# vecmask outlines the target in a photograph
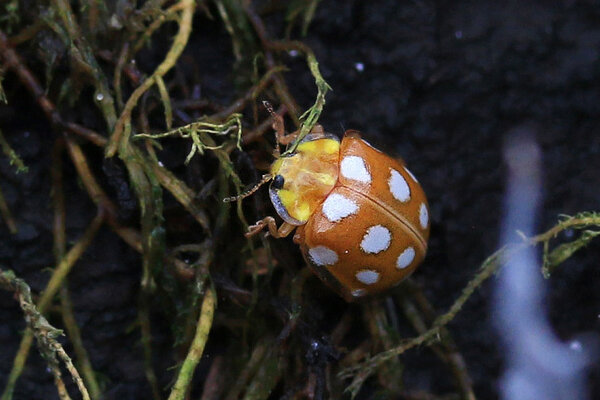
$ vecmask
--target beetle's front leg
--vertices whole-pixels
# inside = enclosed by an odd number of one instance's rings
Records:
[[[249,226],[248,231],[245,235],[247,237],[251,237],[257,234],[262,231],[266,227],[268,227],[268,233],[275,238],[282,238],[287,236],[294,230],[295,226],[284,221],[278,229],[275,220],[273,217],[268,216],[258,221],[253,225]]]
[[[278,144],[287,145],[297,138],[297,133],[291,133],[286,135],[285,130],[284,120],[282,115],[276,113],[271,104],[267,101],[263,101],[263,104],[271,116],[273,120],[272,127],[275,133],[276,143]]]
[[[300,130],[290,133],[286,135],[283,129],[283,117],[277,114],[280,120],[273,123],[273,128],[275,129],[277,142],[282,145],[288,145],[297,139],[299,134]],[[324,135],[325,132],[323,127],[319,124],[315,124],[309,133],[314,134]],[[282,126],[281,130],[278,130],[278,126]]]
[[[297,131],[287,134],[285,133],[285,129],[283,116],[275,112],[271,104],[267,101],[263,101],[263,104],[272,117],[273,119],[272,127],[275,132],[276,140],[277,144],[285,145],[286,146],[293,142],[298,137],[299,131]],[[319,124],[315,124],[309,133],[323,135],[324,131],[323,127]]]

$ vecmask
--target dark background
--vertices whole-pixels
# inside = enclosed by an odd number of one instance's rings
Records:
[[[537,232],[553,227],[559,215],[598,209],[600,202],[600,3],[592,1],[459,1],[322,1],[319,5],[304,41],[315,51],[324,77],[332,87],[320,122],[332,133],[341,134],[346,129],[358,129],[373,144],[403,158],[425,188],[431,206],[432,226],[429,255],[414,276],[439,312],[447,310],[486,257],[498,248],[506,170],[502,157],[503,140],[509,132],[524,128],[534,133],[543,153],[543,202]],[[68,277],[77,318],[94,367],[107,384],[106,399],[148,398],[149,392],[144,375],[139,334],[131,325],[135,319],[140,276],[140,258],[105,228]],[[19,234],[12,236],[3,223],[0,227],[0,263],[26,280],[36,292],[44,288],[53,261],[49,167],[51,147],[55,136],[36,104],[22,89],[12,73],[4,79],[9,105],[0,107],[0,124],[6,137],[30,168],[29,174],[16,175],[4,157],[0,157],[0,186],[19,225]],[[565,341],[579,333],[600,330],[600,245],[597,240],[564,263],[548,282],[546,305],[556,334]],[[472,375],[478,399],[497,399],[497,383],[502,371],[501,349],[490,322],[491,279],[470,300],[449,327]],[[227,105],[235,96],[230,37],[221,24],[197,12],[192,37],[184,56],[201,63],[199,78],[203,96]],[[18,305],[6,291],[0,298],[0,388],[8,375],[24,324]],[[449,387],[434,359],[425,347],[406,353],[405,383],[408,388],[441,391]],[[16,389],[15,399],[56,398],[56,391],[43,361],[34,349]],[[77,238],[96,211],[71,171],[67,170],[68,238]],[[313,103],[316,89],[302,57],[281,56],[290,69],[284,74],[294,96],[304,109]],[[154,349],[160,382],[167,385],[172,372],[165,369],[173,364],[170,332],[159,315],[155,315]],[[155,46],[140,56],[150,58],[168,45],[175,29],[164,27]],[[335,299],[315,322],[326,328],[328,318],[351,306]],[[280,38],[285,25],[277,12],[265,19],[271,36]],[[224,341],[210,339],[205,358],[223,351]],[[272,242],[273,248],[289,250],[290,244]],[[600,388],[596,382],[592,398],[600,398]],[[358,398],[372,398],[368,386]],[[598,366],[592,375],[600,382]],[[260,195],[269,211],[264,190]]]

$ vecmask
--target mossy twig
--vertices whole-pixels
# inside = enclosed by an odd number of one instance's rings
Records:
[[[466,400],[475,400],[476,398],[473,389],[472,380],[468,373],[464,359],[458,350],[456,345],[452,339],[449,330],[444,327],[440,327],[439,344],[432,344],[431,348],[436,355],[448,366],[455,378],[456,384],[461,393],[462,398]],[[419,334],[424,334],[427,330],[427,323],[433,321],[434,317],[434,312],[433,308],[419,288],[409,280],[405,285],[414,299],[418,307],[407,296],[403,296],[402,301],[402,307],[405,314]]]
[[[101,398],[102,394],[94,372],[87,352],[84,346],[79,327],[77,324],[73,310],[73,306],[70,297],[67,282],[64,282],[60,290],[61,312],[64,326],[69,339],[72,344],[77,360],[79,366],[86,384],[89,389],[90,395],[93,400],[97,400]],[[55,143],[53,151],[53,160],[51,172],[52,178],[52,193],[54,209],[53,235],[54,241],[54,252],[55,258],[57,265],[65,257],[66,249],[66,213],[65,200],[63,186],[62,155],[64,148],[64,140],[58,139]]]
[[[528,238],[520,243],[505,246],[495,252],[482,263],[480,270],[466,286],[460,295],[447,312],[438,317],[433,323],[431,328],[419,336],[405,340],[399,345],[369,358],[365,361],[354,366],[341,371],[338,376],[343,379],[353,377],[352,383],[345,389],[351,393],[352,397],[356,396],[364,381],[375,372],[380,365],[390,359],[397,356],[414,347],[439,340],[440,329],[449,323],[457,314],[470,297],[481,284],[496,272],[505,260],[513,256],[524,248],[549,241],[559,233],[569,228],[581,229],[600,226],[600,214],[595,212],[585,212],[565,219],[544,233]]]
[[[77,20],[68,0],[52,0],[52,5],[54,10],[61,20],[69,38],[69,43],[71,54],[71,60],[76,63],[83,71],[87,71],[92,79],[96,90],[94,97],[96,103],[103,115],[109,130],[113,129],[116,119],[116,112],[113,98],[106,78],[95,57],[94,53],[85,36],[76,22]]]
[[[74,315],[72,302],[71,302],[68,288],[65,283],[60,291],[61,309],[62,318],[65,330],[72,345],[77,360],[77,364],[80,369],[85,383],[89,389],[90,396],[92,400],[98,400],[102,398],[102,392],[94,371],[87,351],[84,347],[80,329]]]
[[[166,125],[167,129],[171,129],[172,127],[173,116],[171,102],[168,90],[162,77],[157,75],[156,79],[156,83],[159,90],[160,97],[163,104]]]
[[[28,173],[28,168],[6,140],[1,129],[0,131],[0,146],[4,154],[8,157],[10,165],[15,165],[17,173]]]
[[[290,2],[286,16],[286,20],[288,23],[286,30],[286,37],[289,37],[295,21],[300,14],[302,14],[302,19],[301,32],[302,36],[306,36],[308,28],[314,16],[315,12],[320,0],[311,0],[307,1],[295,2]]]
[[[49,120],[53,127],[61,130],[65,129],[70,132],[83,137],[98,146],[104,146],[108,140],[98,133],[90,129],[73,122],[64,122],[54,105],[46,95],[46,91],[41,86],[35,77],[23,62],[20,56],[11,47],[5,34],[0,29],[0,57],[4,59],[5,67],[14,71],[22,83],[29,91]]]
[[[375,299],[367,304],[362,308],[365,322],[369,330],[372,340],[370,344],[370,351],[375,351],[392,347],[396,343],[394,336],[395,331],[390,326],[385,310],[381,301]],[[382,386],[394,393],[399,392],[402,388],[403,384],[401,379],[404,369],[400,359],[394,358],[387,363],[380,365],[377,371],[378,380]]]
[[[201,359],[212,325],[213,318],[216,305],[216,293],[214,288],[211,284],[206,286],[206,291],[202,305],[200,315],[197,326],[195,335],[187,355],[180,369],[175,383],[168,400],[181,400],[185,398],[187,392],[197,365]]]
[[[5,199],[2,191],[0,187],[0,213],[9,230],[13,235],[17,233],[18,229],[15,220]]]
[[[243,391],[249,384],[251,378],[256,374],[264,359],[273,344],[272,340],[264,339],[256,345],[249,358],[248,361],[241,370],[239,375],[235,380],[231,388],[225,397],[225,400],[238,400]]]
[[[254,400],[267,399],[272,392],[282,376],[283,370],[282,360],[279,356],[276,346],[271,346],[266,355],[263,359],[254,378],[250,381],[243,399],[246,400]]]
[[[92,221],[80,239],[69,251],[54,270],[37,304],[37,308],[41,314],[47,310],[56,294],[61,287],[66,277],[75,263],[89,246],[103,222],[104,218],[104,214],[98,214]],[[33,338],[33,332],[28,328],[23,336],[17,353],[13,362],[13,366],[9,375],[4,393],[1,400],[9,400],[15,385],[22,371],[28,357]]]
[[[163,133],[153,134],[138,134],[134,136],[137,139],[144,138],[153,140],[174,136],[178,136],[182,138],[190,138],[192,141],[191,149],[186,158],[185,163],[187,164],[196,153],[204,154],[204,150],[215,150],[222,149],[226,144],[216,145],[213,140],[207,140],[206,135],[210,134],[220,136],[229,136],[235,140],[235,146],[241,150],[241,139],[242,135],[241,114],[231,114],[224,123],[220,124],[210,122],[205,120],[201,120]]]
[[[205,210],[198,205],[195,200],[195,193],[184,182],[179,179],[169,170],[155,162],[151,164],[155,175],[159,183],[174,196],[177,201],[181,204],[200,225],[204,230],[206,234],[210,234],[210,225],[208,216]]]
[[[151,37],[154,32],[164,23],[173,20],[177,20],[177,13],[183,9],[187,5],[182,2],[178,2],[165,10],[158,15],[150,24],[143,33],[137,40],[132,49],[130,57],[134,55],[141,50],[141,49],[148,41]]]
[[[216,113],[211,115],[207,120],[214,121],[220,121],[227,118],[242,111],[248,102],[253,101],[272,83],[276,74],[283,69],[280,67],[276,67],[268,70],[257,83],[250,88],[243,96],[233,102],[232,104]]]
[[[162,77],[173,67],[186,46],[192,27],[192,21],[195,5],[194,0],[180,0],[182,11],[179,23],[179,30],[168,53],[163,61],[156,69],[151,76],[144,81],[131,95],[126,103],[122,112],[116,123],[115,128],[106,147],[105,153],[107,157],[112,157],[116,152],[119,145],[125,148],[129,145],[129,136],[131,132],[131,115],[139,100],[143,94],[155,84],[157,77]]]
[[[284,154],[290,153],[294,152],[297,146],[310,131],[317,122],[322,112],[325,102],[325,97],[328,91],[332,89],[322,76],[319,69],[318,62],[314,53],[308,46],[301,42],[295,41],[281,41],[277,42],[269,42],[268,46],[274,50],[283,51],[296,50],[305,54],[307,64],[317,87],[317,94],[315,102],[307,111],[300,116],[302,124],[298,138],[289,147]]]
[[[149,297],[143,292],[140,293],[138,315],[138,319],[140,327],[141,336],[141,340],[144,356],[144,371],[152,392],[152,396],[154,400],[159,400],[162,398],[157,377],[152,362],[152,338],[149,307]]]
[[[543,245],[543,259],[542,272],[545,278],[549,278],[552,273],[562,262],[571,257],[574,253],[587,245],[591,240],[600,235],[600,224],[594,221],[600,221],[600,212],[583,212],[573,216],[563,216],[559,224],[552,230],[544,234],[532,238],[536,243],[541,241]],[[573,229],[578,231],[582,231],[580,236],[570,242],[564,243],[550,250],[550,242],[557,234],[566,229]],[[589,227],[597,228],[595,230],[585,229]]]
[[[255,11],[249,2],[244,3],[244,9],[263,46],[265,62],[267,68],[272,69],[276,67],[276,63],[270,48],[270,40],[263,22],[259,16]],[[290,93],[286,83],[280,73],[276,73],[273,79],[274,88],[278,97],[288,110],[293,121],[296,126],[300,127],[300,120],[298,119],[298,115],[300,108],[293,97]]]
[[[290,145],[286,153],[290,153],[294,151],[303,138],[309,133],[318,120],[325,104],[325,98],[326,94],[331,88],[321,75],[316,57],[312,49],[303,43],[296,41],[271,41],[268,37],[266,30],[262,21],[249,4],[245,6],[246,12],[266,50],[265,57],[267,61],[267,67],[274,68],[272,57],[268,50],[283,51],[297,50],[305,54],[306,60],[310,71],[314,78],[317,89],[317,95],[315,103],[298,119],[302,122],[299,135],[295,142]],[[280,81],[275,80],[276,88],[280,89],[278,94],[294,117],[295,113],[298,108],[293,101],[289,101],[289,93],[285,87]]]
[[[71,359],[66,352],[62,346],[58,342],[54,342],[54,349],[58,355],[59,358],[64,362],[67,369],[73,378],[79,390],[82,395],[83,400],[90,400],[90,396],[81,377],[73,364]]]
[[[25,314],[28,325],[27,331],[31,337],[35,336],[37,340],[40,351],[48,363],[50,368],[53,372],[61,398],[69,398],[61,378],[56,357],[57,356],[64,361],[67,368],[77,385],[84,400],[90,400],[88,392],[77,370],[73,365],[70,358],[56,339],[58,336],[62,335],[62,331],[51,326],[43,316],[41,311],[33,303],[29,286],[21,279],[17,278],[12,271],[5,271],[0,268],[0,286],[6,290],[14,291],[18,297],[21,308]],[[8,383],[2,396],[2,400],[11,400],[14,389],[14,382],[11,386]]]

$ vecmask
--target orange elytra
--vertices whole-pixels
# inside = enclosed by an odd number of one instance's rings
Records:
[[[302,141],[276,159],[264,181],[271,180],[269,194],[276,211],[284,221],[278,229],[273,217],[266,217],[249,228],[248,237],[267,227],[274,238],[286,237],[295,229],[294,241],[299,245],[306,261],[326,284],[348,301],[384,291],[395,286],[412,273],[425,257],[430,228],[429,208],[425,194],[418,181],[402,162],[376,149],[362,139],[357,131],[347,131],[341,141],[334,136],[324,132],[322,126],[316,125]],[[272,108],[266,105],[274,117],[274,127],[278,143],[289,144],[296,138],[295,134],[285,135],[282,117],[272,112]]]

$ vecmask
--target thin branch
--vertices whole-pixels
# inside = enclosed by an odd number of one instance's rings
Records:
[[[132,52],[130,56],[135,55],[146,43],[150,38],[155,31],[164,23],[171,20],[175,20],[178,12],[185,8],[187,4],[180,2],[171,6],[159,15],[148,27],[138,39],[133,47]]]
[[[24,173],[28,172],[28,168],[19,156],[12,148],[5,138],[1,129],[0,131],[0,146],[4,154],[8,157],[10,165],[15,165],[17,173]]]
[[[96,89],[94,96],[96,103],[103,115],[109,130],[113,129],[116,119],[116,111],[113,98],[110,91],[108,81],[104,75],[86,38],[82,33],[80,28],[77,24],[77,19],[74,14],[69,1],[65,0],[52,0],[53,7],[61,19],[71,41],[70,51],[72,60],[82,66],[84,70],[88,71]]]
[[[158,380],[152,364],[152,339],[148,296],[141,290],[139,301],[138,320],[140,325],[141,341],[144,354],[144,371],[151,388],[152,396],[154,400],[160,400],[161,398],[160,390]]]
[[[2,191],[0,187],[0,213],[9,230],[14,236],[18,231],[17,226],[15,220],[5,199]]]
[[[41,314],[46,312],[56,294],[64,282],[66,277],[74,265],[91,243],[104,220],[104,216],[101,212],[92,221],[82,236],[69,251],[54,270],[37,304],[37,308]],[[23,336],[17,353],[13,362],[13,366],[9,375],[4,393],[1,400],[7,400],[11,398],[11,394],[18,379],[21,374],[27,360],[33,339],[33,332],[28,328]]]
[[[180,369],[175,383],[168,400],[181,400],[185,398],[187,392],[197,365],[201,359],[208,336],[211,329],[216,303],[216,293],[213,285],[207,285],[205,294],[194,338],[190,346],[189,352]]]
[[[259,94],[263,92],[273,81],[277,73],[281,71],[282,67],[275,67],[275,68],[268,70],[258,83],[254,85],[240,98],[235,101],[227,107],[212,115],[207,119],[218,121],[227,118],[231,115],[242,111],[248,102],[255,100]]]
[[[84,400],[90,400],[88,392],[80,377],[78,372],[70,361],[70,359],[56,338],[62,334],[61,330],[55,328],[44,318],[40,309],[34,305],[31,295],[31,290],[27,284],[21,279],[17,278],[13,272],[0,269],[0,287],[14,292],[18,298],[20,305],[26,317],[25,319],[28,325],[26,332],[31,338],[35,337],[37,339],[38,347],[42,355],[47,361],[50,368],[54,376],[58,391],[61,399],[69,399],[58,365],[56,354],[64,361],[71,375],[77,384]],[[10,379],[13,375],[14,367],[2,397],[3,400],[11,400],[14,389],[14,381],[12,384]]]
[[[54,221],[53,225],[54,251],[55,258],[57,265],[65,257],[66,249],[66,210],[64,192],[63,187],[62,154],[64,150],[64,140],[58,139],[55,144],[53,151],[51,175],[52,175],[52,194],[54,209]],[[89,388],[91,398],[94,400],[100,399],[102,394],[91,364],[88,354],[84,346],[79,327],[74,316],[73,307],[70,297],[67,282],[64,282],[60,290],[61,312],[64,326],[73,348],[86,383]]]
[[[289,147],[286,153],[290,153],[294,152],[297,146],[310,131],[317,122],[322,112],[325,102],[325,97],[328,91],[332,89],[322,76],[318,64],[316,57],[312,49],[303,43],[298,41],[276,41],[267,43],[269,47],[276,50],[281,51],[297,50],[305,54],[306,60],[317,87],[317,96],[315,102],[300,118],[302,125],[298,137]]]
[[[410,349],[423,344],[427,344],[433,341],[439,341],[440,330],[454,318],[477,288],[497,271],[505,260],[513,256],[524,248],[548,241],[564,230],[571,228],[581,229],[590,226],[600,226],[600,214],[594,213],[582,213],[562,221],[544,233],[525,239],[523,242],[503,247],[487,258],[482,264],[478,273],[466,286],[448,311],[437,318],[430,329],[418,336],[404,341],[396,347],[375,355],[352,367],[343,370],[338,374],[342,378],[354,377],[351,383],[346,390],[355,396],[365,380],[375,372],[379,365],[394,357],[398,356]]]
[[[60,115],[53,104],[48,98],[45,91],[41,86],[38,81],[9,43],[5,34],[0,29],[0,57],[4,62],[5,67],[15,72],[21,82],[29,91],[47,117],[53,127],[60,131],[64,129],[72,133],[83,137],[98,146],[104,146],[108,140],[105,137],[94,131],[73,122],[65,122]]]
[[[143,94],[155,84],[157,77],[162,77],[174,66],[187,44],[192,26],[192,21],[195,5],[194,0],[181,0],[182,13],[179,25],[179,30],[168,53],[163,61],[156,69],[153,74],[142,83],[130,96],[115,126],[115,128],[106,147],[105,153],[107,157],[112,157],[116,152],[119,145],[128,146],[129,136],[131,132],[131,115],[139,100]]]
[[[464,400],[476,400],[472,385],[472,380],[468,373],[465,362],[451,336],[449,330],[445,327],[441,327],[439,336],[440,342],[431,346],[433,352],[448,366],[455,378],[456,384],[459,389]],[[402,298],[402,304],[404,312],[407,317],[411,322],[416,331],[421,334],[427,331],[427,323],[431,322],[434,318],[434,310],[420,289],[409,281],[405,286],[409,289],[411,294],[419,308],[407,297]]]
[[[81,377],[79,373],[73,364],[71,359],[59,343],[55,343],[55,350],[60,358],[62,359],[76,384],[84,400],[90,400],[90,396]]]
[[[259,15],[255,11],[249,2],[245,2],[244,9],[262,44],[264,49],[265,61],[267,68],[272,69],[276,67],[276,64],[270,48],[270,40],[263,22]],[[274,77],[274,85],[277,95],[289,111],[290,116],[298,128],[300,126],[300,122],[298,115],[300,108],[291,94],[283,78],[279,72]]]

